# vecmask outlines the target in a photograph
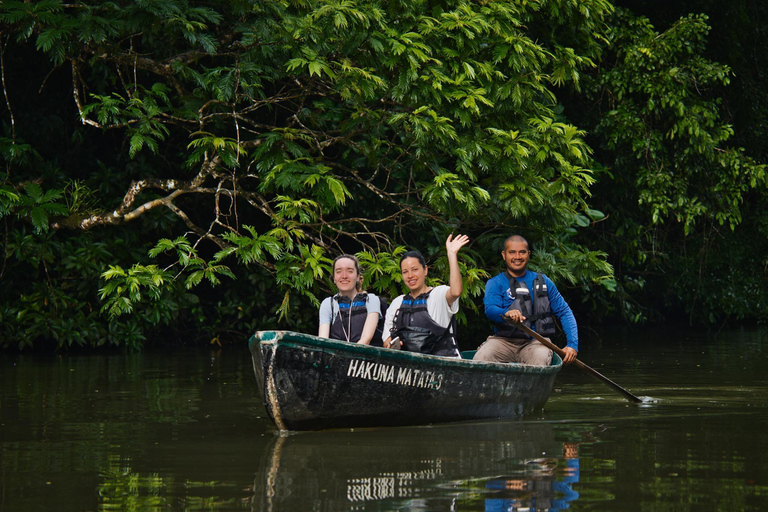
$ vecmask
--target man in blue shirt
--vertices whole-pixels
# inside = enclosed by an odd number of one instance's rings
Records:
[[[473,359],[492,362],[514,362],[544,366],[551,363],[552,352],[542,344],[514,327],[515,323],[522,322],[543,336],[552,336],[555,332],[553,315],[558,318],[566,334],[567,345],[564,349],[563,361],[568,365],[576,358],[578,350],[578,329],[573,313],[551,280],[545,275],[527,269],[530,257],[529,243],[522,236],[512,235],[505,241],[502,256],[507,270],[487,281],[485,290],[484,303],[486,316],[494,323],[494,333],[477,350]]]

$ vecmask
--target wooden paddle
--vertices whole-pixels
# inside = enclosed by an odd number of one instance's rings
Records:
[[[574,359],[573,364],[611,387],[623,395],[629,400],[636,403],[642,403],[641,399],[595,370],[578,359]],[[563,358],[565,352],[550,341],[521,323],[516,323],[515,326],[519,329],[540,342]]]

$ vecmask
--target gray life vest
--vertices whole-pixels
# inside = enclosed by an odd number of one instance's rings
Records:
[[[330,330],[330,338],[349,342],[356,343],[360,340],[368,314],[367,307],[368,295],[365,293],[358,293],[353,300],[339,294],[332,298],[331,303],[332,322]],[[380,298],[381,306],[380,320],[376,330],[370,343],[373,346],[383,346],[382,335],[383,317],[386,310],[386,301]],[[334,316],[333,311],[334,302],[338,307],[338,314]]]
[[[508,275],[510,291],[513,297],[513,302],[508,310],[519,310],[526,319],[523,323],[529,328],[533,328],[538,333],[544,336],[550,336],[556,333],[555,326],[550,307],[546,283],[541,273],[537,273],[536,277],[533,282],[533,297],[525,282],[519,282],[513,277]],[[515,338],[529,338],[526,334],[511,325],[497,326],[496,336]]]
[[[456,329],[455,315],[447,327],[442,327],[433,320],[429,314],[427,307],[427,300],[431,291],[414,298],[409,294],[404,296],[400,307],[395,314],[393,325],[390,335],[393,339],[399,336],[403,344],[403,349],[408,351],[443,356],[454,356],[458,354],[458,346],[454,336]]]

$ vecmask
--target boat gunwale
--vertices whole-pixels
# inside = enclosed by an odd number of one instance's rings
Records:
[[[349,354],[380,357],[393,362],[421,363],[425,362],[432,366],[451,368],[481,372],[510,373],[555,374],[562,368],[562,359],[554,352],[552,362],[547,366],[539,366],[516,363],[498,363],[455,358],[388,349],[355,343],[318,337],[313,335],[284,330],[258,331],[250,338],[249,347],[253,344],[260,345],[283,345],[297,347],[310,345],[318,349],[328,349]],[[269,333],[274,334],[265,339],[261,337],[262,333]]]

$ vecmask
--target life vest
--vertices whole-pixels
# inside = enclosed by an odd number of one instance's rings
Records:
[[[548,336],[555,334],[555,326],[550,307],[550,303],[546,284],[541,273],[537,273],[536,277],[533,282],[533,301],[530,290],[524,282],[519,282],[513,277],[508,275],[510,291],[513,297],[513,302],[507,310],[519,310],[526,318],[523,324],[530,328],[535,325],[535,331],[541,335]],[[507,324],[497,327],[496,336],[515,338],[527,338],[528,336],[513,326]]]
[[[333,319],[330,330],[330,338],[355,343],[359,342],[366,322],[368,313],[367,306],[368,295],[364,293],[359,293],[351,300],[345,296],[338,294],[331,299],[331,314]],[[380,298],[381,304],[380,319],[375,333],[370,343],[373,346],[383,346],[382,334],[383,320],[386,308],[386,301]],[[338,315],[334,315],[334,304],[338,305]]]
[[[427,307],[427,300],[431,291],[414,298],[409,294],[405,295],[399,308],[393,320],[393,325],[390,335],[392,339],[398,336],[403,344],[404,350],[442,356],[458,356],[458,347],[453,335],[456,330],[456,322],[453,316],[448,327],[442,327],[433,320],[429,314]]]

